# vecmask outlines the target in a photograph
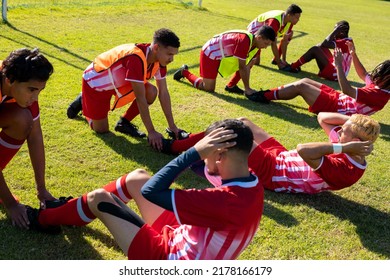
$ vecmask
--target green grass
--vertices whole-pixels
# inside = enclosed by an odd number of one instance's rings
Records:
[[[91,131],[84,120],[68,120],[65,109],[81,89],[81,73],[96,55],[119,44],[130,42],[150,42],[154,31],[164,26],[175,31],[181,40],[180,52],[169,67],[168,85],[172,96],[174,115],[178,126],[192,132],[202,131],[213,121],[225,118],[248,117],[282,142],[288,148],[294,148],[299,142],[326,141],[326,137],[317,124],[315,116],[309,113],[302,99],[274,103],[266,107],[250,102],[243,97],[226,93],[223,89],[228,79],[218,78],[216,93],[210,94],[198,91],[187,84],[173,81],[172,73],[185,62],[198,74],[200,47],[213,35],[231,29],[245,29],[248,23],[260,13],[273,9],[286,9],[290,1],[241,1],[239,6],[235,0],[205,0],[202,8],[181,1],[119,1],[68,1],[51,1],[52,5],[41,5],[41,1],[14,1],[8,12],[9,25],[0,24],[0,58],[4,58],[14,49],[24,47],[39,47],[55,66],[55,72],[40,97],[41,117],[46,149],[47,186],[54,196],[76,196],[99,187],[136,168],[144,168],[153,174],[173,157],[155,153],[144,140],[139,140],[116,133],[98,135]],[[312,196],[265,193],[265,209],[259,230],[250,246],[245,250],[239,259],[390,259],[390,204],[388,154],[390,147],[390,112],[388,107],[372,117],[382,124],[382,133],[376,144],[373,154],[368,157],[369,166],[361,181],[350,188],[332,193],[324,193]],[[367,69],[371,69],[380,62],[388,58],[390,44],[388,14],[390,3],[385,1],[337,0],[325,1],[300,0],[298,4],[303,10],[301,21],[294,29],[296,36],[288,49],[288,61],[293,61],[311,46],[321,41],[330,32],[337,21],[344,19],[349,21],[358,54]],[[55,236],[23,231],[12,227],[4,209],[0,207],[0,259],[125,259],[108,231],[99,220],[81,228],[64,227],[63,234]],[[38,207],[35,195],[33,174],[26,145],[3,171],[9,186],[23,203]],[[318,80],[315,61],[305,65],[301,74],[279,73],[271,63],[271,50],[262,52],[262,66],[252,68],[251,81],[254,88],[269,88],[292,82],[304,76]],[[205,181],[186,171],[173,186],[180,188],[206,185]],[[161,133],[167,126],[158,102],[150,107],[155,126]],[[112,129],[124,109],[110,113],[109,120]],[[355,86],[363,85],[352,68],[349,78]],[[144,130],[139,116],[134,122]],[[324,82],[337,88],[337,83]]]

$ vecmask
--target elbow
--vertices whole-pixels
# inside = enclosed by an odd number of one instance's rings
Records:
[[[305,155],[306,146],[303,144],[298,144],[296,148],[297,152],[299,155],[300,156],[303,158],[304,153]]]

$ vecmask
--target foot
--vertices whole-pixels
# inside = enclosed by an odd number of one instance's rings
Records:
[[[260,103],[269,104],[270,102],[264,95],[264,94],[266,91],[261,90],[249,95],[245,94],[245,95],[249,100]]]
[[[244,92],[244,90],[243,90],[236,85],[235,85],[231,87],[227,86],[225,87],[225,91],[232,93],[243,94]]]
[[[58,199],[49,201],[50,200],[46,200],[45,203],[46,209],[56,208],[61,206],[65,204],[70,200],[74,198],[71,196],[68,197],[59,197]]]
[[[76,98],[69,106],[67,110],[67,114],[68,118],[73,119],[81,112],[82,108],[82,101],[81,92]]]
[[[146,137],[146,134],[138,129],[138,127],[130,122],[126,119],[122,117],[121,117],[119,121],[117,123],[115,127],[115,131],[116,131],[129,135],[133,137],[143,138]]]
[[[184,130],[179,129],[178,141],[179,140],[185,139],[189,137],[190,133],[189,133]],[[174,140],[177,140],[177,138],[174,132],[168,128],[166,128],[166,131],[169,137]]]
[[[282,68],[279,69],[286,72],[296,73],[300,72],[300,67],[298,71],[298,68],[292,68],[291,65],[287,65]]]
[[[39,223],[39,219],[38,219],[40,211],[40,210],[33,208],[29,206],[26,206],[26,211],[30,225],[29,223],[29,229],[32,230],[38,231],[43,233],[52,234],[60,234],[61,232],[61,227],[59,226],[44,226]]]
[[[169,155],[178,155],[178,153],[173,153],[172,150],[172,145],[175,140],[171,139],[168,139],[162,138],[162,143],[163,145],[161,150],[159,151],[162,153]]]
[[[188,66],[185,64],[183,65],[175,72],[173,76],[174,80],[179,81],[184,77],[182,73],[183,70],[188,70]]]
[[[271,64],[276,65],[277,65],[277,63],[275,59],[274,58],[271,62]]]

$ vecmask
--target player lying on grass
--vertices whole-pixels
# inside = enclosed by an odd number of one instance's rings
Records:
[[[42,204],[46,201],[55,199],[46,188],[45,183],[45,158],[43,136],[40,121],[40,114],[38,102],[38,96],[45,87],[47,82],[53,71],[53,65],[36,49],[31,50],[23,48],[11,52],[5,60],[0,62],[0,144],[0,203],[4,206],[7,213],[11,220],[13,225],[26,229],[29,228],[28,213],[29,208],[19,202],[17,198],[13,196],[6,182],[3,171],[7,165],[18,152],[26,140],[35,178],[37,196]]]
[[[347,78],[352,62],[352,58],[347,42],[351,42],[352,38],[348,37],[349,31],[349,23],[346,21],[340,21],[336,23],[333,31],[328,35],[322,43],[312,47],[307,51],[295,62],[291,64],[291,68],[297,72],[301,71],[301,66],[309,62],[314,59],[316,62],[319,69],[318,76],[333,81],[337,81],[337,71],[334,57],[331,50],[337,48],[341,50],[343,59],[342,64],[345,75]]]
[[[253,135],[249,127],[239,120],[224,120],[213,124],[207,129],[204,137],[188,150],[170,162],[152,177],[145,170],[137,170],[125,175],[102,188],[66,202],[61,206],[40,211],[36,210],[36,218],[32,223],[39,225],[42,231],[48,225],[85,225],[97,217],[106,225],[123,251],[129,259],[236,259],[249,244],[257,231],[263,210],[263,188],[258,179],[248,168],[248,157],[253,141]],[[214,187],[191,189],[170,189],[170,185],[180,173],[202,159],[209,173],[220,176],[222,183]],[[124,204],[133,198],[142,216],[139,216]]]
[[[243,122],[251,128],[254,136],[253,146],[249,158],[249,167],[258,177],[266,189],[278,192],[305,193],[312,194],[324,191],[333,191],[349,187],[356,183],[363,175],[367,166],[365,157],[373,151],[373,144],[379,135],[380,131],[380,124],[368,116],[358,114],[348,116],[337,113],[319,113],[318,118],[319,123],[329,137],[330,142],[321,142],[298,144],[295,150],[289,150],[258,126],[249,120],[242,118]],[[188,149],[203,137],[204,133],[193,133],[188,139],[177,141],[165,140],[164,152],[176,154]],[[201,163],[192,167],[197,174],[204,176],[212,183],[219,182],[221,178],[208,173]]]
[[[342,114],[351,115],[357,113],[366,115],[370,115],[384,108],[390,97],[390,60],[385,61],[376,66],[372,72],[368,73],[360,61],[356,53],[355,48],[352,42],[347,42],[350,52],[352,56],[355,69],[359,77],[365,82],[365,86],[360,88],[353,87],[347,79],[343,69],[343,59],[341,50],[335,48],[335,61],[338,80],[341,90],[340,92],[326,85],[307,78],[298,81],[290,84],[269,90],[259,91],[251,95],[247,95],[247,98],[253,101],[263,103],[268,103],[272,100],[289,100],[301,96],[309,106],[309,111],[317,114],[320,112],[337,112]]]

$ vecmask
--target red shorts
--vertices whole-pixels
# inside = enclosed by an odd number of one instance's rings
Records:
[[[129,247],[127,256],[129,260],[167,260],[169,251],[168,238],[168,234],[167,230],[172,230],[165,226],[173,227],[177,227],[178,223],[174,214],[172,211],[165,210],[157,219],[152,226],[145,224],[136,235],[133,240]]]
[[[82,109],[83,115],[93,120],[99,120],[107,118],[108,114],[110,110],[111,98],[116,94],[114,90],[104,91],[97,91],[90,87],[87,82],[83,78],[82,83]]]
[[[321,48],[326,57],[327,57],[328,63],[324,69],[318,73],[318,76],[332,81],[337,81],[337,71],[333,64],[333,56],[330,50],[326,48]]]
[[[276,164],[276,157],[282,152],[287,150],[285,147],[272,137],[271,137],[260,144],[253,150],[249,156],[248,161],[249,168],[253,171],[262,183],[266,186],[272,186],[272,178]]]
[[[200,54],[200,75],[202,78],[211,79],[216,79],[218,75],[218,69],[221,61],[219,60],[213,60],[206,56],[202,50]]]
[[[340,93],[332,88],[322,84],[320,88],[321,91],[320,94],[312,106],[309,107],[309,111],[313,113],[317,114],[320,112],[337,112],[338,110],[338,102]]]

